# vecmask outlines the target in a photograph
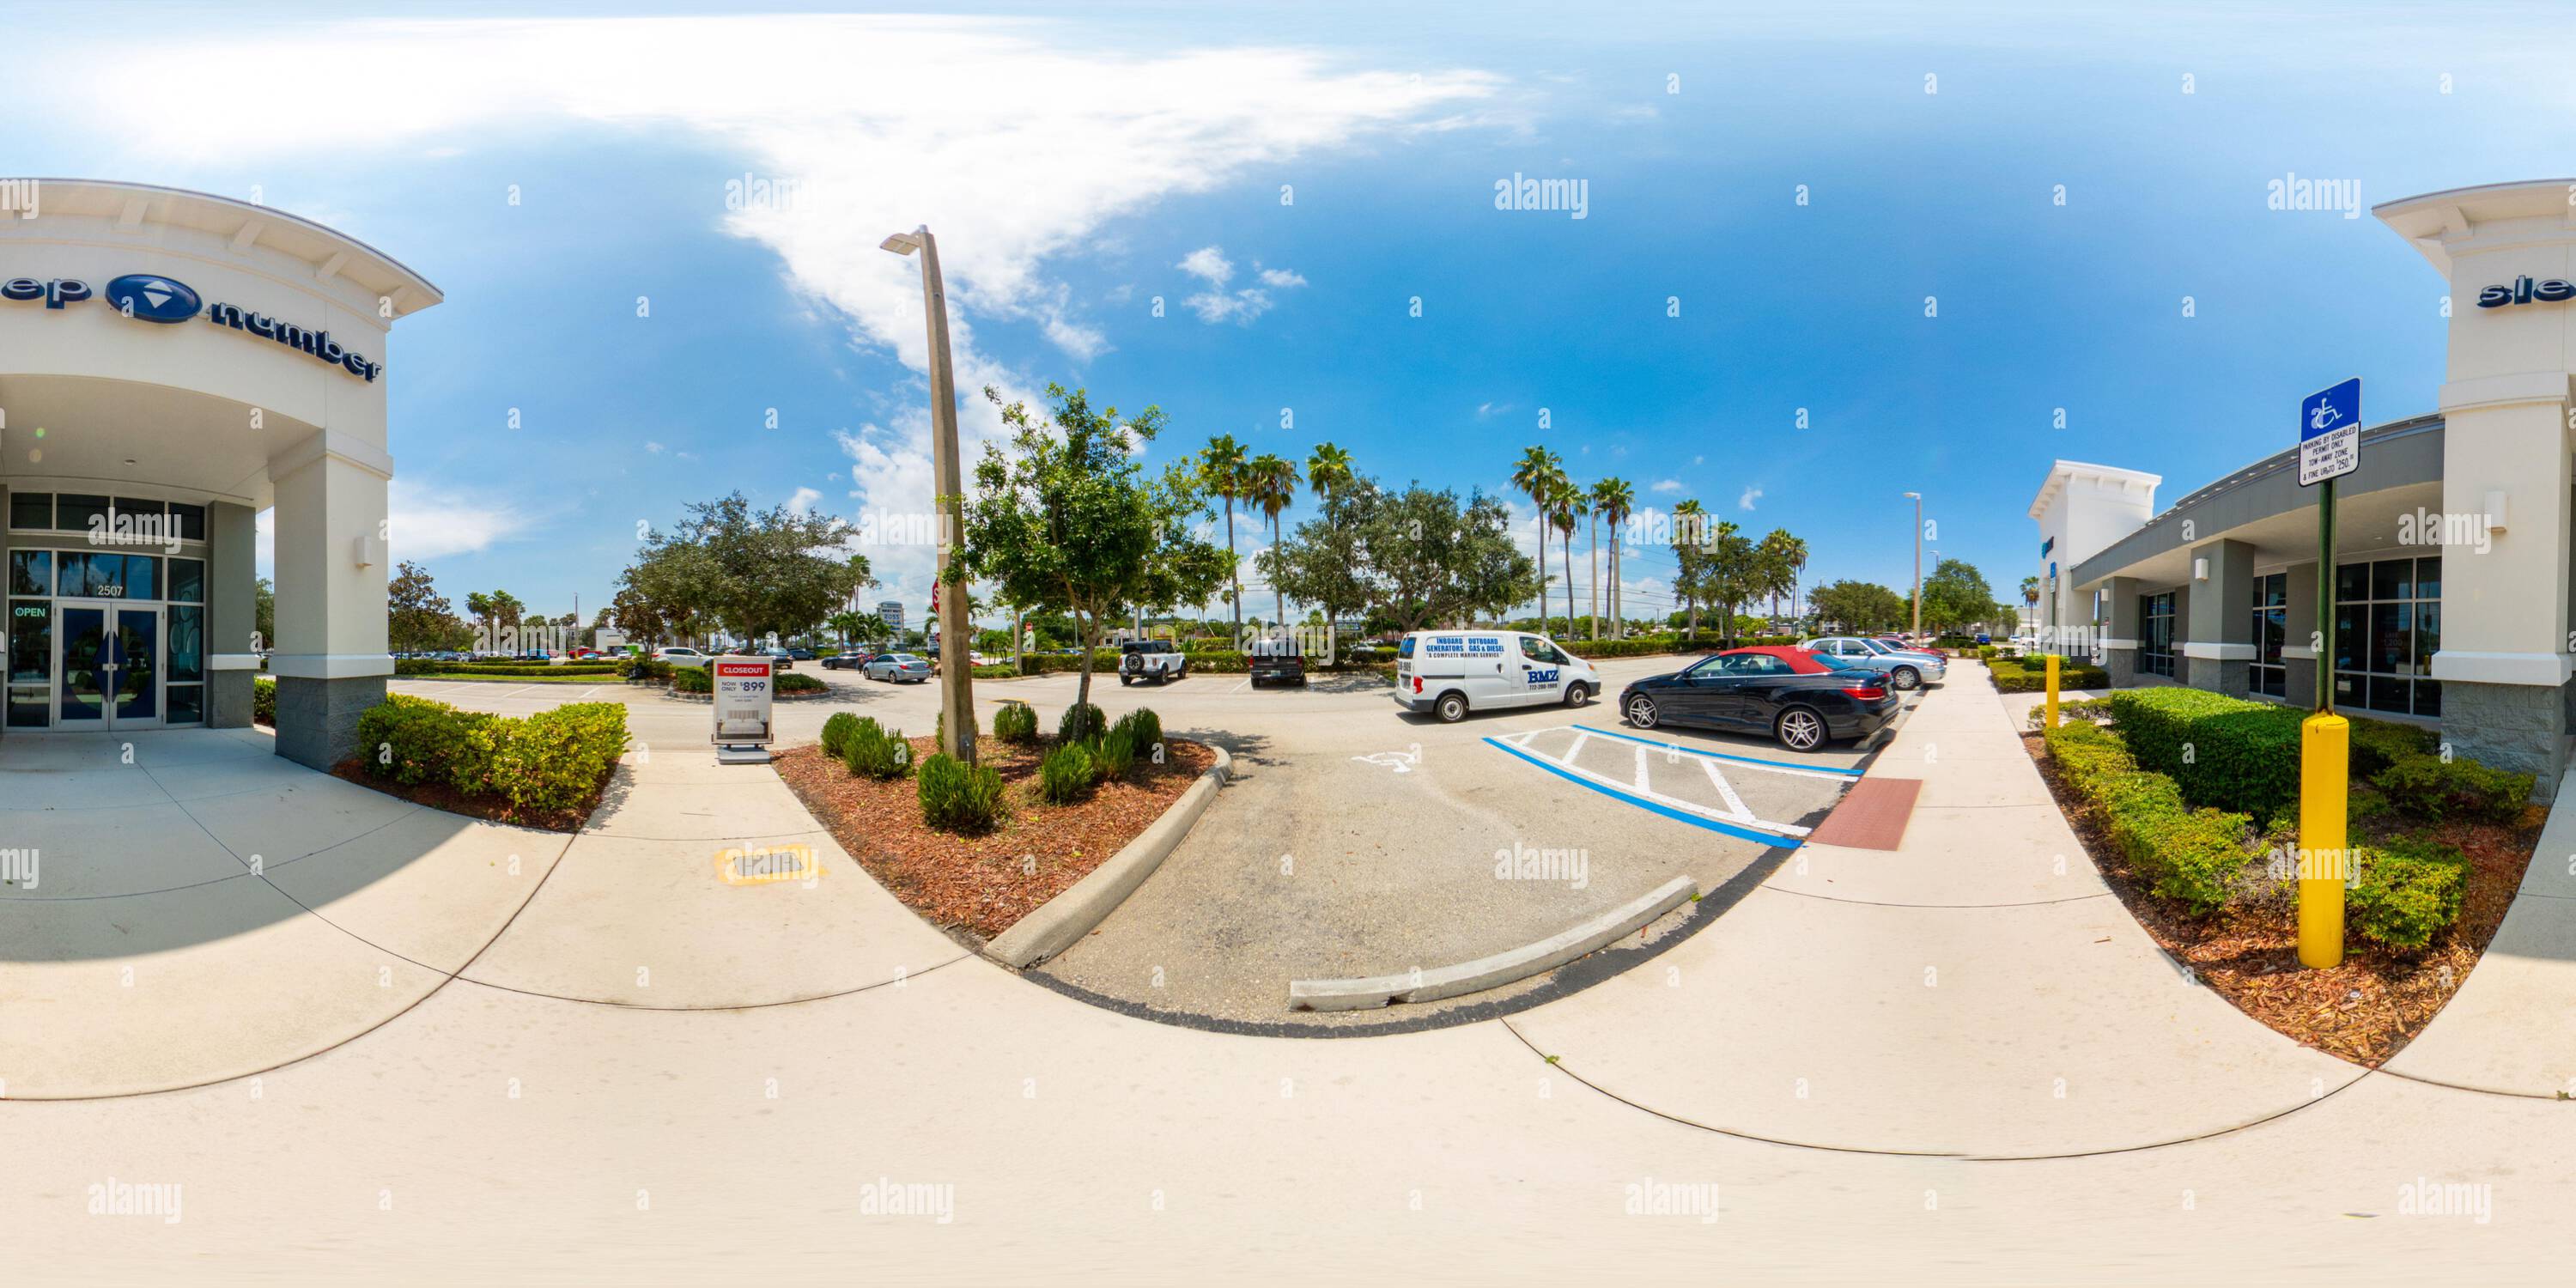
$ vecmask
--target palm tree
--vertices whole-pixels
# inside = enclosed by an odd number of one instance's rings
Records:
[[[1696,570],[1700,552],[1698,539],[1706,511],[1696,499],[1687,499],[1674,506],[1673,515],[1675,521],[1673,547],[1677,562],[1676,590],[1683,595],[1689,609],[1689,637],[1696,641],[1699,628],[1699,577]]]
[[[1557,483],[1564,478],[1560,458],[1542,447],[1532,446],[1527,448],[1512,474],[1511,484],[1530,498],[1538,516],[1540,586],[1539,591],[1540,622],[1543,630],[1548,616],[1545,566],[1544,537],[1549,520],[1548,501]],[[1571,612],[1569,570],[1569,617]]]
[[[1571,536],[1578,526],[1578,520],[1588,512],[1586,493],[1560,473],[1549,492],[1546,510],[1547,519],[1561,534],[1567,585],[1566,603],[1568,618],[1566,635],[1571,636],[1574,632],[1573,609],[1576,605],[1571,592]]]
[[[1245,493],[1246,450],[1231,435],[1213,436],[1201,453],[1196,472],[1201,485],[1224,500],[1228,544],[1233,628],[1238,645],[1241,640],[1241,616],[1239,564],[1236,560],[1232,510],[1233,502]]]
[[[1626,481],[1614,477],[1601,480],[1592,488],[1591,501],[1595,513],[1613,529],[1609,596],[1614,638],[1624,638],[1623,584],[1620,570],[1623,562],[1624,540],[1620,532],[1633,507],[1633,491]]]
[[[1294,463],[1274,454],[1265,453],[1248,463],[1245,469],[1246,497],[1249,505],[1260,510],[1273,525],[1273,552],[1277,551],[1281,542],[1280,515],[1293,501],[1300,480]],[[1285,621],[1284,599],[1274,578],[1274,625]]]
[[[1328,442],[1317,444],[1306,465],[1307,481],[1319,498],[1328,501],[1335,496],[1340,495],[1354,483],[1356,477],[1351,467],[1348,451]]]
[[[1808,559],[1808,549],[1802,538],[1782,532],[1781,550],[1789,572],[1791,611],[1793,623],[1802,617],[1799,610],[1799,582]],[[1793,629],[1792,634],[1800,633]]]
[[[1781,591],[1793,589],[1795,576],[1792,547],[1798,540],[1785,530],[1775,528],[1762,539],[1758,547],[1761,585],[1770,598],[1772,619],[1777,619]]]
[[[1591,505],[1592,494],[1588,490],[1577,487],[1575,491],[1578,506],[1584,509],[1587,516],[1587,548],[1590,613],[1590,636],[1596,642],[1600,639],[1601,629],[1602,595],[1598,542],[1599,510]]]

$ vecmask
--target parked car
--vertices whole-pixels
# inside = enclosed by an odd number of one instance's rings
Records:
[[[784,650],[788,657],[795,661],[812,661],[817,660],[817,654],[811,649],[798,647]]]
[[[753,648],[742,651],[744,656],[766,656],[773,662],[773,672],[782,672],[794,669],[795,658],[789,650],[782,648]]]
[[[1122,687],[1147,678],[1160,685],[1176,678],[1185,678],[1188,670],[1188,656],[1169,640],[1137,640],[1120,644],[1119,679]]]
[[[916,654],[896,652],[877,655],[864,664],[861,671],[867,678],[898,682],[924,683],[931,679],[932,669],[928,659]]]
[[[1601,680],[1590,663],[1569,656],[1545,637],[1508,630],[1417,631],[1404,636],[1397,646],[1396,702],[1410,712],[1427,712],[1450,724],[1464,718],[1470,711],[1552,704],[1581,707],[1600,691]]]
[[[1945,678],[1947,661],[1935,654],[1899,650],[1879,640],[1852,636],[1809,639],[1798,647],[1812,653],[1839,658],[1887,675],[1891,685],[1899,691],[1910,691]]]
[[[1634,681],[1623,690],[1619,707],[1628,724],[1644,730],[1677,726],[1769,734],[1783,747],[1803,753],[1817,751],[1831,741],[1873,737],[1897,715],[1904,703],[1877,671],[1852,661],[1788,646],[1757,646],[1714,653],[1679,672]]]
[[[1302,652],[1294,639],[1254,640],[1246,655],[1250,686],[1258,687],[1266,681],[1291,682],[1303,687],[1307,682]]]
[[[703,668],[709,665],[711,659],[709,655],[693,647],[672,646],[657,649],[654,654],[655,660],[673,665]]]
[[[835,654],[821,659],[820,664],[823,669],[857,669],[863,667],[870,660],[879,655],[865,650],[859,650]]]

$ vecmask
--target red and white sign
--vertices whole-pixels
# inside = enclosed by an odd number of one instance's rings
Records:
[[[772,743],[772,660],[765,657],[721,657],[712,662],[713,694],[711,744],[721,747],[763,747]]]

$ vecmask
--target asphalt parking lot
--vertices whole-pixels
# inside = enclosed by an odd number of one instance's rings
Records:
[[[1610,702],[1479,714],[1453,726],[1400,710],[1376,676],[1317,676],[1306,688],[1251,688],[1242,677],[1201,673],[1167,685],[1120,686],[1113,675],[1094,677],[1093,699],[1111,716],[1152,705],[1169,733],[1222,745],[1235,757],[1234,778],[1158,872],[1084,941],[1031,973],[1041,982],[1120,1010],[1176,1022],[1295,1031],[1376,1027],[1474,1011],[1549,986],[1546,980],[1442,1002],[1338,1014],[1290,1012],[1286,992],[1291,979],[1389,974],[1462,962],[1527,944],[1647,893],[1678,874],[1725,899],[1731,879],[1757,880],[1815,826],[1855,778],[1868,753],[1845,744],[1801,756],[1762,738],[1628,728]],[[518,714],[567,701],[625,701],[636,737],[647,745],[705,745],[709,708],[624,686],[393,682],[392,688],[480,709]],[[854,709],[906,730],[927,731],[937,714],[937,686],[868,682],[851,672],[802,667],[834,686],[830,698],[777,704],[782,744],[813,741],[830,712]],[[977,708],[1028,700],[1050,728],[1076,691],[1073,675],[978,683]],[[1629,680],[1677,668],[1677,659],[1647,657],[1599,663],[1609,699]],[[1648,928],[1649,941],[1722,908],[1685,905]]]

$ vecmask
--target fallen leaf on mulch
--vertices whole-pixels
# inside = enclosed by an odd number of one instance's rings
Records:
[[[1166,738],[1163,766],[1138,761],[1127,781],[1100,784],[1086,800],[1065,806],[1048,805],[1038,797],[1038,768],[1052,739],[1037,747],[1020,747],[984,737],[977,744],[979,762],[1000,771],[1011,808],[1010,818],[990,835],[962,836],[934,829],[923,823],[915,778],[881,782],[857,776],[812,745],[777,754],[773,764],[783,780],[853,858],[896,897],[935,924],[988,941],[1090,872],[1156,821],[1214,761],[1214,751],[1199,743]],[[937,751],[934,738],[911,738],[917,761]]]
[[[2110,840],[2094,810],[2061,781],[2038,733],[2025,733],[2022,738],[2062,810],[2111,888],[2153,940],[2241,1011],[2300,1043],[2365,1067],[2376,1067],[2406,1047],[2465,981],[2507,912],[2537,841],[2546,810],[2531,806],[2514,826],[2455,821],[2422,829],[2435,839],[2460,847],[2472,870],[2458,923],[2418,953],[2400,954],[2348,933],[2344,962],[2332,969],[2308,970],[2298,963],[2296,904],[2286,894],[2194,919],[2155,898]]]

